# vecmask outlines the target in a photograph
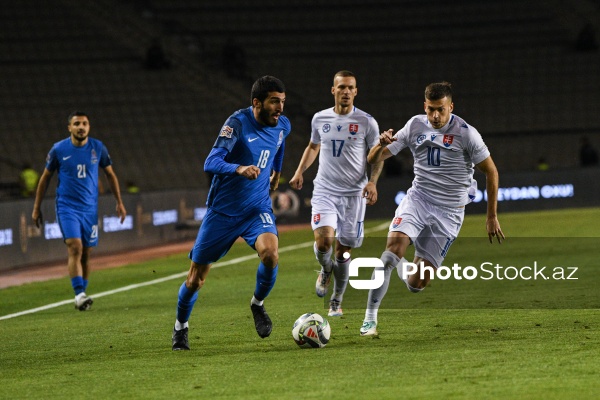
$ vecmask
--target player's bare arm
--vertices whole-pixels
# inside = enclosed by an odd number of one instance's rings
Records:
[[[497,198],[499,182],[499,178],[497,169],[490,155],[483,161],[476,165],[477,169],[486,175],[486,189],[488,197],[487,204],[486,228],[490,243],[493,243],[493,237],[497,238],[499,244],[506,238],[502,231],[497,216]]]
[[[260,173],[260,168],[254,165],[244,166],[241,165],[236,168],[236,173],[250,180],[258,179],[257,178]]]
[[[378,195],[376,185],[383,168],[383,160],[371,165],[371,171],[369,180],[367,184],[363,189],[362,195],[367,199],[367,205],[374,205],[377,201]]]
[[[116,175],[112,166],[107,166],[104,170],[106,176],[112,193],[115,198],[116,202],[116,210],[117,214],[120,218],[120,222],[123,223],[125,220],[127,213],[121,197],[120,189],[118,179]]]
[[[275,191],[278,187],[280,179],[281,173],[282,172],[273,171],[270,178],[270,189],[273,191]]]
[[[40,228],[42,224],[42,219],[43,219],[41,211],[41,204],[47,190],[47,188],[52,177],[53,173],[45,168],[38,182],[38,185],[36,191],[36,196],[34,201],[34,205],[32,213],[32,219],[36,226],[36,227]]]
[[[316,144],[309,141],[309,143],[305,150],[295,173],[289,183],[291,187],[298,190],[302,189],[303,181],[303,174],[313,163],[319,153],[320,149],[320,144]]]
[[[392,156],[392,153],[388,150],[386,146],[396,140],[391,135],[393,134],[393,130],[391,129],[384,132],[380,135],[379,144],[375,145],[369,152],[367,158],[367,162],[371,164],[375,164],[383,161],[388,158]]]
[[[382,132],[379,138],[379,142],[380,146],[384,147],[390,144],[394,141],[396,141],[396,138],[392,137],[394,136],[394,131],[393,129],[389,129],[383,132]]]

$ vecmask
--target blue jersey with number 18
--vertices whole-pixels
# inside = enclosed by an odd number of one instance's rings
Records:
[[[277,126],[273,127],[260,124],[254,117],[252,107],[236,111],[227,119],[212,149],[223,149],[227,151],[224,161],[231,164],[247,166],[252,165],[259,167],[261,171],[257,179],[251,180],[234,173],[228,174],[216,174],[213,179],[206,204],[217,212],[231,216],[243,215],[254,210],[260,210],[271,211],[272,205],[269,194],[270,186],[270,177],[276,158],[281,162],[284,149],[284,141],[291,131],[291,124],[287,117],[280,115]],[[275,169],[281,168],[276,164]]]

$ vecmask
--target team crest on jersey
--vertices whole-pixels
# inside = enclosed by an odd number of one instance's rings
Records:
[[[426,138],[426,135],[422,135],[424,134],[418,136],[416,141],[419,145],[423,143]]]
[[[396,217],[393,219],[392,226],[393,228],[397,228],[400,224],[402,220],[402,218],[400,217]]]
[[[443,143],[445,147],[449,147],[453,142],[454,135],[444,135],[443,139]]]
[[[320,214],[315,214],[313,217],[313,223],[316,225],[318,225],[320,221],[321,217],[320,218]]]
[[[233,128],[227,125],[224,125],[219,135],[221,137],[231,138],[233,133]]]
[[[358,134],[359,126],[358,124],[357,124],[349,124],[349,130],[350,134],[355,135],[357,132]]]
[[[279,134],[278,143],[277,142],[277,147],[278,149],[281,145],[283,141],[283,136],[284,132],[282,129]]]
[[[93,148],[91,151],[91,162],[92,164],[96,164],[98,161],[98,159],[96,151]]]
[[[322,128],[322,129],[324,133],[328,133],[329,132],[331,128],[330,124],[324,124]]]

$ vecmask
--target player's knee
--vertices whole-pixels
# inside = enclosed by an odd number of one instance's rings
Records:
[[[259,255],[261,261],[264,265],[268,267],[273,268],[278,264],[278,252],[276,248],[269,248],[262,250]]]
[[[79,240],[71,240],[66,243],[67,245],[68,250],[69,254],[74,255],[81,256],[83,253],[83,245],[81,241]]]
[[[353,249],[346,247],[342,248],[336,248],[335,256],[337,261],[345,261],[346,259],[351,257],[351,250]]]
[[[320,238],[320,239],[316,241],[316,248],[319,252],[323,253],[327,253],[331,248],[334,241],[328,238]]]
[[[196,291],[202,288],[205,282],[207,276],[210,269],[210,264],[201,265],[196,263],[192,261],[185,283],[187,288],[191,290]]]

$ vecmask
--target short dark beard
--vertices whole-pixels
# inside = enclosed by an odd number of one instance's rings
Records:
[[[73,137],[76,141],[81,142],[85,141],[87,138],[87,136],[86,136],[82,138],[78,136],[74,135],[73,136]]]
[[[273,124],[269,122],[269,113],[263,108],[261,108],[261,110],[259,112],[258,118],[261,123],[268,126],[273,127],[277,126],[278,121],[274,121],[276,122]]]

